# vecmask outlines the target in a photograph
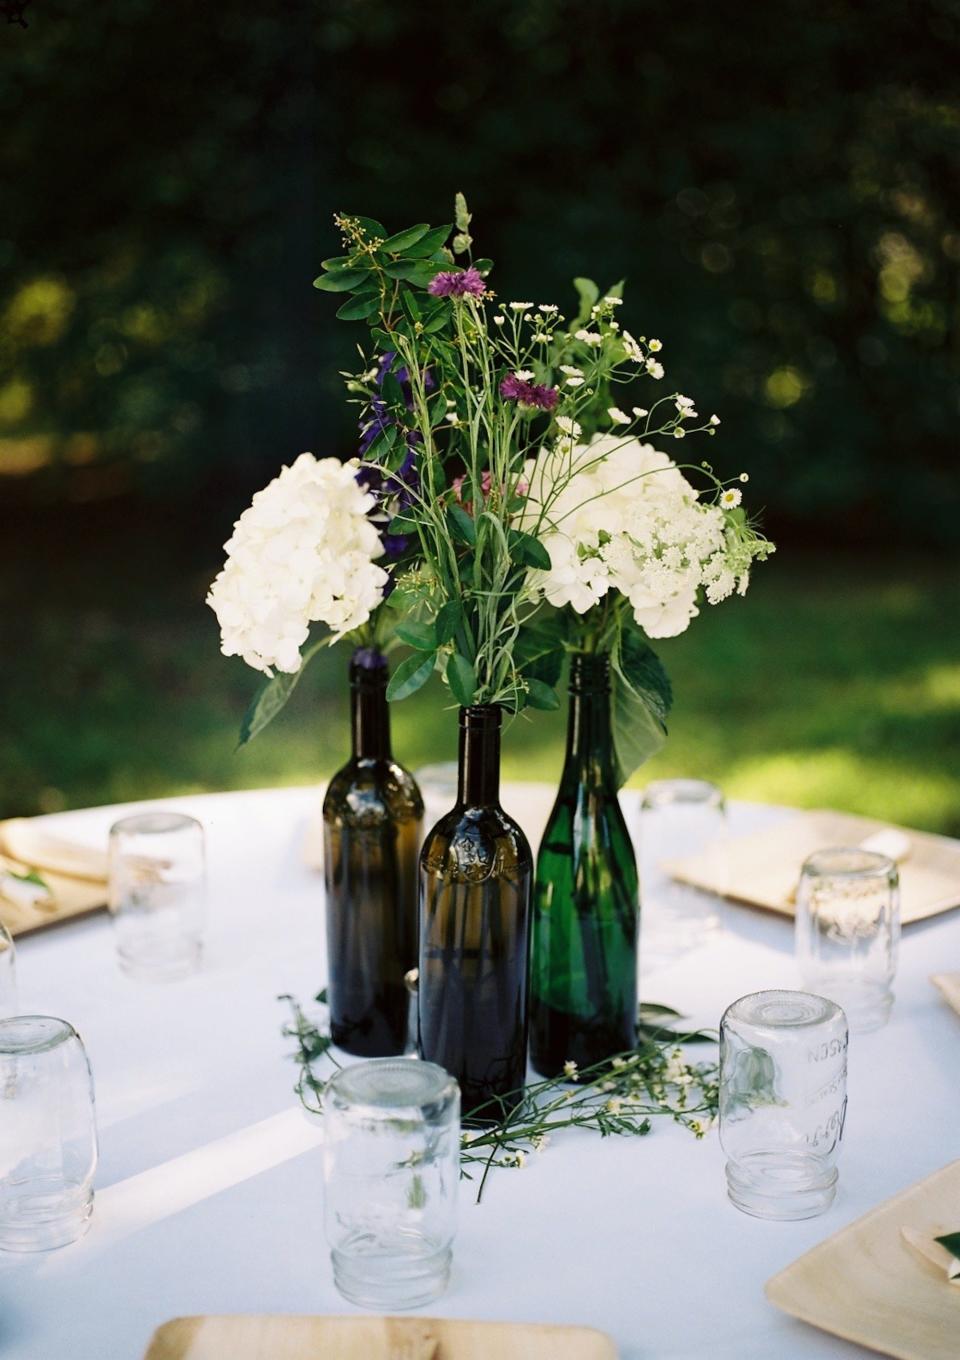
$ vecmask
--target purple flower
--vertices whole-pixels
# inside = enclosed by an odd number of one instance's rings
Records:
[[[473,265],[464,271],[441,271],[430,281],[427,292],[436,297],[462,297],[467,294],[477,297],[482,296],[486,288],[485,282],[482,276]]]
[[[500,394],[506,400],[515,400],[524,405],[550,411],[554,409],[559,399],[559,390],[540,384],[533,384],[513,374],[509,374],[500,382]]]

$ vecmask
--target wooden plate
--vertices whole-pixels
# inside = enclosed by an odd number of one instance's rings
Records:
[[[325,1317],[270,1315],[180,1317],[161,1326],[154,1335],[144,1360],[320,1360],[454,1360],[596,1360],[616,1360],[616,1349],[607,1335],[588,1328],[534,1324],[480,1322],[403,1317]]]
[[[943,973],[934,975],[931,980],[939,989],[944,997],[954,1010],[960,1013],[960,973]]]
[[[768,1281],[765,1288],[768,1299],[780,1309],[827,1332],[901,1360],[956,1360],[960,1353],[960,1285],[949,1282],[945,1274],[914,1252],[902,1239],[901,1228],[912,1228],[932,1237],[960,1229],[960,1161],[956,1161],[889,1200],[809,1252]]]

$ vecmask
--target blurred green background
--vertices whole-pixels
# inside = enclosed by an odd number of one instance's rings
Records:
[[[678,696],[668,746],[638,777],[685,772],[717,779],[732,795],[853,809],[960,834],[960,594],[957,571],[960,326],[960,12],[953,2],[750,6],[730,21],[716,6],[674,11],[640,0],[488,0],[476,7],[341,0],[266,8],[241,0],[200,7],[177,0],[114,0],[100,7],[32,2],[0,38],[0,813],[25,813],[163,793],[320,779],[346,754],[344,655],[323,655],[276,724],[238,755],[234,735],[256,677],[218,654],[215,620],[202,601],[232,523],[257,489],[303,449],[349,456],[356,440],[336,370],[351,366],[362,329],[333,321],[334,302],[310,288],[321,258],[338,253],[333,211],[367,212],[396,229],[416,220],[448,221],[455,189],[467,192],[479,248],[499,263],[492,283],[504,295],[567,302],[573,274],[627,280],[626,325],[663,338],[669,383],[724,419],[709,454],[723,475],[750,470],[749,500],[781,547],[743,599],[705,610],[686,635],[660,646]],[[455,725],[438,688],[395,710],[396,750],[409,765],[453,756]],[[560,763],[563,714],[514,722],[505,744],[508,775],[555,778]]]

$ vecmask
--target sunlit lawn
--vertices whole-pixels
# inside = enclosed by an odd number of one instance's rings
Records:
[[[782,552],[758,573],[747,598],[706,610],[682,638],[659,644],[677,695],[668,745],[632,782],[676,773],[713,778],[735,797],[853,810],[960,835],[960,590],[946,564],[841,559]],[[3,663],[0,810],[9,815],[190,791],[319,781],[345,757],[347,739],[344,653],[325,654],[307,673],[286,712],[246,750],[235,751],[235,730],[256,678],[240,662],[219,657],[214,619],[201,602],[208,572],[119,562],[93,565],[25,563],[2,580],[4,614],[14,625],[15,645]],[[394,710],[394,750],[410,767],[455,756],[456,722],[440,685],[432,685]],[[505,736],[505,773],[512,778],[556,779],[562,752],[563,714],[515,720]]]

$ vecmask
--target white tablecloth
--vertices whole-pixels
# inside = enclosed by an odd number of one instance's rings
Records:
[[[209,836],[211,906],[205,971],[183,982],[160,985],[129,980],[116,967],[109,920],[103,914],[23,939],[19,947],[21,1010],[61,1015],[75,1024],[87,1045],[97,1085],[101,1151],[94,1222],[86,1240],[57,1252],[27,1257],[0,1253],[0,1355],[6,1360],[139,1360],[154,1326],[175,1315],[228,1312],[350,1313],[334,1289],[323,1235],[319,1127],[301,1114],[292,1090],[295,1069],[279,1031],[286,1012],[276,997],[286,990],[308,1000],[325,981],[321,879],[302,865],[301,841],[319,795],[314,789],[182,797],[169,803],[202,818]],[[428,1312],[455,1317],[580,1323],[608,1330],[626,1360],[676,1357],[745,1360],[863,1356],[867,1353],[787,1318],[765,1302],[762,1283],[782,1266],[877,1203],[960,1154],[960,1021],[927,980],[931,972],[960,967],[960,912],[909,928],[903,942],[895,1008],[889,1027],[851,1041],[847,1124],[838,1199],[826,1216],[800,1223],[766,1223],[742,1215],[726,1200],[722,1156],[715,1133],[702,1142],[664,1120],[645,1140],[563,1136],[521,1170],[494,1173],[479,1208],[464,1187],[451,1288]],[[698,1024],[715,1025],[729,1000],[760,987],[797,986],[791,923],[747,909],[727,906],[724,930],[697,950],[641,978],[643,997],[680,1008]],[[102,808],[50,817],[50,828],[97,845],[122,809]],[[784,814],[782,810],[735,804],[732,829],[745,831]],[[523,822],[516,795],[504,804]]]

